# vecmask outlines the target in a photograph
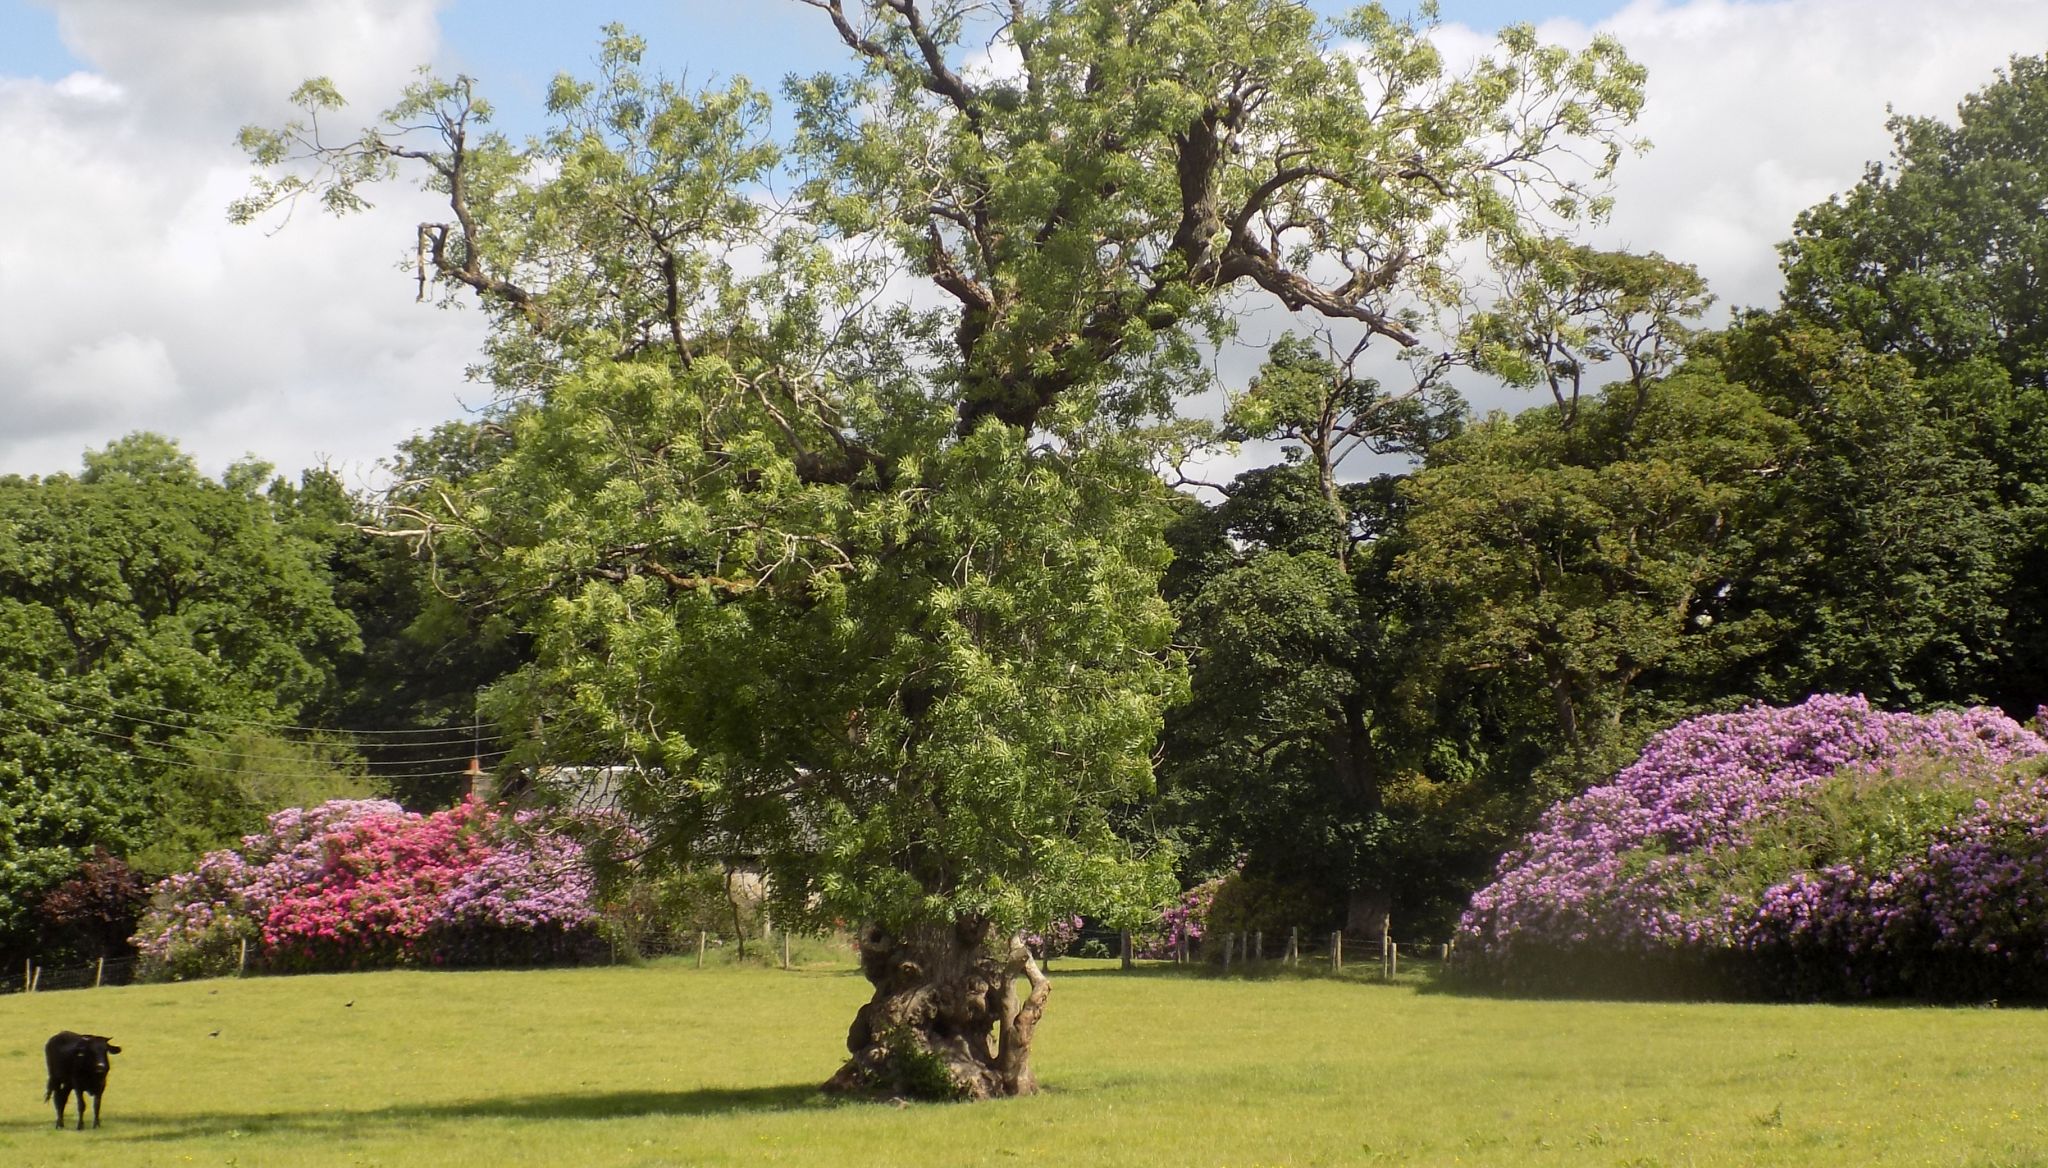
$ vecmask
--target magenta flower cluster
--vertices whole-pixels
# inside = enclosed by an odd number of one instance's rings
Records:
[[[1153,928],[1137,941],[1138,955],[1149,959],[1167,959],[1176,956],[1184,944],[1188,953],[1193,953],[1206,931],[1208,916],[1225,878],[1219,877],[1207,881],[1185,891],[1180,900],[1166,908]]]
[[[1496,984],[1569,988],[1569,980],[1599,968],[1710,969],[1734,975],[1747,990],[1780,997],[1893,993],[1960,996],[1979,991],[1982,969],[1961,970],[1948,956],[1997,954],[2015,975],[2048,968],[2048,788],[2009,764],[2048,755],[2048,741],[1997,712],[1983,709],[1922,715],[1876,711],[1861,697],[1819,696],[1795,706],[1693,718],[1654,736],[1639,759],[1608,783],[1554,806],[1472,900],[1459,925],[1460,964],[1465,973]],[[1894,807],[1937,807],[1934,823],[1889,812]],[[1858,798],[1887,801],[1884,814],[1855,815]],[[1947,801],[1922,799],[1915,786],[1948,792]]]
[[[246,951],[251,966],[278,971],[355,969],[405,964],[516,964],[576,959],[596,946],[593,878],[579,844],[548,830],[530,813],[509,817],[472,800],[445,811],[417,815],[386,801],[339,801],[273,814],[265,830],[245,837],[240,848],[209,853],[192,872],[172,876],[157,886],[135,941],[149,968],[163,977],[199,976],[233,969]]]

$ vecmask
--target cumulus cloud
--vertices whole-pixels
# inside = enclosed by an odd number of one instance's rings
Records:
[[[251,450],[290,470],[330,457],[360,473],[404,436],[450,416],[486,392],[461,380],[481,337],[479,313],[429,311],[412,303],[410,276],[398,268],[415,222],[438,217],[427,198],[392,189],[374,213],[339,222],[304,211],[279,235],[227,226],[223,210],[248,177],[231,139],[241,123],[281,121],[284,95],[305,77],[325,74],[364,105],[346,123],[366,122],[440,48],[437,0],[43,0],[54,11],[62,39],[85,69],[56,81],[0,77],[0,349],[0,472],[45,473],[77,466],[79,452],[141,427],[171,433],[213,471]],[[2048,50],[2048,7],[2035,0],[1981,0],[1940,12],[1906,0],[1638,0],[1601,24],[1651,69],[1650,102],[1640,128],[1656,149],[1622,165],[1615,217],[1594,239],[1698,264],[1725,304],[1771,304],[1778,288],[1774,247],[1798,211],[1854,184],[1866,162],[1886,156],[1885,109],[1949,116],[1960,97],[1986,83],[2010,54]],[[1224,378],[1238,384],[1258,362],[1256,346],[1224,356]],[[1597,28],[1560,20],[1541,26],[1546,38],[1582,44]],[[1443,42],[1454,53],[1476,50],[1489,37],[1450,27]],[[1282,316],[1248,321],[1247,341],[1263,341],[1285,328]],[[669,67],[693,66],[687,44],[655,45]],[[1494,405],[1533,404],[1527,395],[1473,394]],[[997,51],[976,62],[988,73],[1012,67]]]
[[[1891,150],[1885,110],[1951,119],[1962,97],[1988,83],[2012,55],[2048,52],[2048,6],[2033,0],[1984,0],[1939,10],[1909,0],[1697,0],[1682,4],[1639,0],[1600,25],[1649,68],[1648,104],[1638,129],[1654,144],[1648,155],[1624,163],[1615,216],[1599,237],[1606,245],[1656,251],[1700,267],[1725,305],[1774,305],[1780,285],[1774,244],[1788,237],[1796,213],[1854,185],[1869,162],[1884,160]],[[1588,29],[1556,23],[1540,31],[1561,41],[1583,41]]]
[[[252,451],[291,470],[330,456],[360,474],[405,435],[457,412],[462,370],[480,336],[474,314],[430,313],[411,304],[409,277],[397,268],[412,224],[430,213],[424,197],[395,189],[375,213],[341,222],[306,213],[275,237],[226,223],[225,206],[246,187],[247,170],[232,141],[240,124],[282,120],[285,95],[307,76],[325,75],[366,100],[363,122],[438,48],[432,0],[208,0],[62,0],[54,6],[61,36],[86,69],[54,82],[0,77],[0,274],[0,472],[45,473],[77,467],[81,451],[143,427],[171,434],[213,471]]]

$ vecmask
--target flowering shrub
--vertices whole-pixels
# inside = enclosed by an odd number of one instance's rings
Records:
[[[578,844],[544,830],[527,814],[509,820],[472,800],[430,816],[411,813],[388,801],[337,801],[271,815],[267,830],[245,837],[240,849],[210,853],[191,871],[159,883],[135,941],[150,975],[177,978],[232,970],[246,941],[253,965],[274,970],[338,970],[406,964],[528,963],[586,956],[596,943],[591,876]]]
[[[327,838],[347,833],[357,822],[374,817],[399,817],[405,814],[398,804],[383,800],[330,801],[312,808],[283,810],[270,816],[265,831],[244,836],[241,849],[216,851],[203,856],[192,872],[172,875],[157,885],[135,938],[146,976],[178,979],[216,974],[234,969],[242,942],[258,945],[271,907],[292,890],[318,881],[328,859]]]
[[[1183,893],[1180,900],[1166,909],[1157,924],[1136,942],[1138,955],[1150,959],[1166,959],[1176,955],[1182,942],[1191,953],[1207,931],[1209,913],[1226,878],[1219,877],[1195,886]]]
[[[428,925],[428,948],[436,963],[465,966],[579,962],[595,959],[600,948],[595,879],[579,845],[565,836],[545,831],[537,812],[519,812],[513,820],[518,846],[501,846],[487,854],[480,863],[463,874],[440,896]]]
[[[1506,986],[1568,985],[1599,973],[1735,976],[1743,988],[1773,995],[1974,994],[2031,979],[2048,983],[2048,782],[2009,765],[2048,754],[2048,741],[1992,710],[1917,715],[1874,711],[1862,698],[1820,696],[1789,708],[1762,707],[1688,720],[1660,734],[1612,782],[1555,806],[1474,897],[1459,926],[1462,970]]]
[[[1023,940],[1037,958],[1047,961],[1067,954],[1078,939],[1083,928],[1083,919],[1078,916],[1055,918],[1038,930],[1024,934]]]

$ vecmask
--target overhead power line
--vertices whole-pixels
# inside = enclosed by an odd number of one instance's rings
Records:
[[[185,731],[198,731],[226,727],[278,732],[291,732],[356,737],[370,737],[415,734],[439,734],[443,737],[395,741],[371,741],[360,744],[377,749],[387,749],[477,744],[477,731],[473,728],[441,727],[412,730],[358,730],[343,728],[312,727],[209,715],[205,716],[207,725],[195,725],[166,721],[129,713],[119,708],[91,706],[63,699],[50,694],[39,694],[40,698],[70,710],[101,717],[114,718],[160,728]],[[181,710],[142,703],[130,703],[136,708],[156,712],[187,713]]]
[[[15,711],[24,719],[57,729],[81,729],[85,732],[107,738],[127,748],[127,753],[140,760],[173,769],[191,772],[217,772],[228,769],[244,777],[287,779],[332,779],[338,776],[381,782],[414,782],[432,779],[462,777],[470,773],[467,768],[422,773],[356,772],[340,767],[331,770],[275,771],[255,771],[203,763],[144,750],[133,740],[110,730],[77,727],[22,711]],[[511,754],[511,750],[497,750],[474,755],[416,761],[413,765],[461,761],[493,762]],[[178,748],[205,753],[234,755],[240,752],[205,751],[195,747]]]

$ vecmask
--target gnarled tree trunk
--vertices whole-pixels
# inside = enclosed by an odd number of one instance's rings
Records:
[[[971,919],[896,933],[871,925],[860,938],[861,966],[876,992],[859,1011],[848,1033],[849,1059],[824,1087],[829,1092],[878,1096],[977,1099],[1031,1094],[1037,1089],[1029,1062],[1031,1039],[1051,986],[1019,936],[998,949],[986,922]],[[1027,979],[1030,990],[1019,996],[1017,978]]]

